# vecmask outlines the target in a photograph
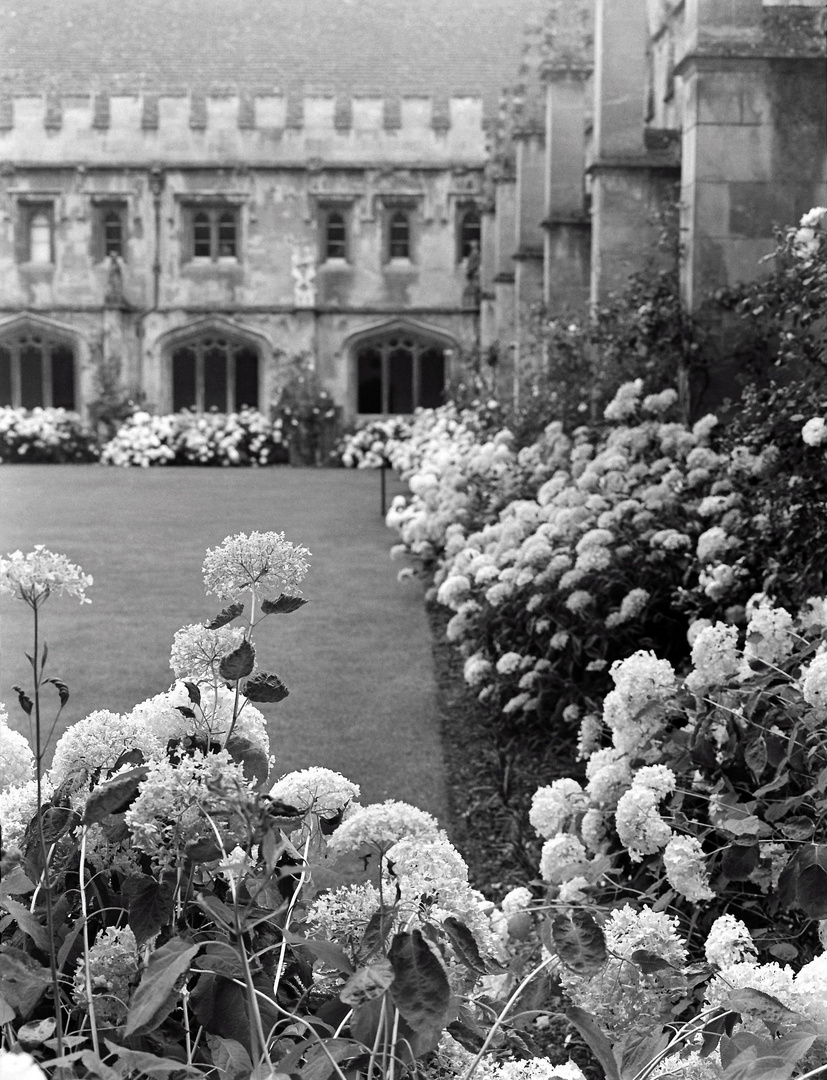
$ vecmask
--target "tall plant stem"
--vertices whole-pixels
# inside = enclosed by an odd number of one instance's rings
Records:
[[[42,784],[42,765],[45,749],[42,744],[41,729],[40,689],[42,670],[38,672],[39,648],[39,625],[37,599],[32,604],[34,619],[34,648],[33,652],[35,732],[36,786],[37,794],[37,830],[42,866],[42,888],[45,901],[47,928],[49,939],[49,961],[54,1005],[56,1050],[59,1058],[63,1057],[63,1030],[58,972],[55,950],[55,934],[49,857],[43,825]]]
[[[81,835],[79,881],[83,927],[84,954],[83,958],[85,987],[94,1054],[100,1059],[100,1050],[98,1036],[89,957],[91,944],[88,929],[88,908],[86,896],[86,852],[88,827],[83,825]]]

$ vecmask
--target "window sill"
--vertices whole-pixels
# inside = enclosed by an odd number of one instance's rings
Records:
[[[340,271],[353,269],[351,263],[345,258],[327,258],[319,264],[319,269],[327,269]]]
[[[409,258],[394,257],[388,260],[385,264],[385,269],[395,271],[399,270],[403,271],[408,270],[416,270],[417,268],[416,264]]]

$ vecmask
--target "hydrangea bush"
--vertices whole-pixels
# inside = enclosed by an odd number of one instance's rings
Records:
[[[45,600],[63,593],[85,602],[93,580],[65,558],[41,548],[0,561],[0,591],[29,604],[35,617],[31,692],[16,686],[19,703],[32,722],[34,751],[0,711],[2,864],[0,868],[2,1075],[43,1078],[45,1069],[103,1080],[150,1076],[292,1077],[470,1077],[476,1070],[492,1080],[586,1080],[565,1052],[555,1065],[531,1040],[531,1016],[519,1016],[512,984],[526,974],[509,952],[509,918],[527,906],[532,894],[523,888],[497,908],[470,885],[466,863],[431,814],[395,800],[361,806],[359,785],[330,769],[313,767],[282,775],[259,704],[279,702],[289,691],[275,674],[259,668],[253,631],[263,618],[299,611],[310,552],[277,533],[239,533],[206,553],[204,587],[228,605],[208,622],[183,627],[174,637],[170,662],[176,681],[123,716],[100,709],[68,729],[58,740],[50,769],[43,771],[50,693],[57,692],[61,709],[70,695],[65,681],[45,677],[47,654],[40,637]]]
[[[61,408],[35,408],[31,410],[0,405],[0,463],[57,463],[94,461],[98,459],[99,451],[94,434],[82,421],[78,414]]]
[[[187,410],[171,415],[154,415],[142,410],[133,413],[101,449],[101,460],[104,464],[143,467],[166,465],[236,466],[284,463],[288,458],[280,421],[271,422],[259,411],[244,407],[239,412],[227,414],[214,412],[196,413]]]
[[[404,417],[398,416],[386,419],[369,421],[359,426],[352,432],[346,434],[340,442],[336,451],[343,465],[348,468],[380,468],[391,464],[387,445],[410,439],[411,429],[410,422]]]

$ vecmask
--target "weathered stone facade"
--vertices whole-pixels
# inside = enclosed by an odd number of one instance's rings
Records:
[[[496,275],[483,274],[483,344],[499,342],[502,357],[520,356],[525,315],[541,298],[550,316],[587,311],[625,283],[632,272],[678,263],[683,299],[691,311],[716,289],[752,279],[762,272],[761,259],[775,247],[775,230],[795,223],[809,207],[827,204],[827,6],[814,0],[550,0],[536,65],[524,64],[522,96],[500,121],[486,183],[495,214],[489,226],[497,238]],[[680,216],[679,244],[660,242],[670,220]],[[542,290],[525,268],[536,263],[538,243],[542,250]],[[501,256],[511,245],[511,263]]]

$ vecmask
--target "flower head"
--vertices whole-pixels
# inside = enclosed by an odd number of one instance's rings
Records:
[[[60,595],[65,593],[79,599],[81,603],[92,602],[85,596],[85,590],[93,584],[93,577],[83,573],[80,567],[69,562],[66,556],[51,552],[42,545],[36,545],[33,551],[25,555],[19,550],[12,553],[5,559],[0,559],[0,594],[8,593],[35,607],[53,593]]]
[[[0,793],[8,788],[25,784],[34,777],[35,758],[26,737],[8,726],[8,715],[3,704],[0,702]]]
[[[329,845],[332,850],[340,852],[356,851],[366,844],[381,848],[385,850],[405,837],[418,838],[428,840],[436,838],[440,831],[436,819],[426,812],[400,801],[388,800],[382,803],[359,808],[338,827],[330,838]]]
[[[243,626],[225,626],[212,630],[201,624],[191,624],[180,629],[175,634],[171,650],[170,665],[177,678],[198,682],[206,680],[216,682],[219,678],[218,669],[221,659],[239,647],[245,636]]]
[[[237,600],[249,591],[263,598],[281,593],[292,596],[301,596],[299,585],[310,568],[306,557],[311,554],[305,547],[298,547],[286,540],[283,533],[255,531],[249,534],[241,533],[228,537],[216,548],[207,550],[203,566],[203,572],[206,591],[222,598]]]
[[[146,759],[162,757],[163,748],[162,742],[135,717],[121,715],[105,710],[97,710],[68,728],[61,736],[55,748],[51,772],[53,784],[58,785],[71,776],[77,777],[78,781],[85,783],[94,775],[112,769],[117,761],[127,750],[140,749]]]
[[[711,899],[716,895],[710,887],[708,873],[704,864],[704,854],[698,838],[687,836],[672,836],[664,848],[663,859],[667,879],[674,889],[689,900],[695,902]]]
[[[110,926],[99,933],[87,956],[79,959],[74,977],[73,998],[78,1005],[88,1007],[86,969],[88,963],[96,1022],[109,1026],[118,1026],[125,1021],[131,995],[140,978],[140,970],[137,944],[133,931],[128,927],[121,929]]]
[[[757,949],[746,925],[740,920],[728,913],[717,918],[713,923],[708,934],[704,948],[707,961],[714,966],[721,968],[737,963],[754,959]]]
[[[360,786],[353,783],[337,772],[321,767],[313,767],[287,774],[277,781],[270,791],[272,797],[295,807],[304,813],[312,812],[323,818],[332,819],[341,813],[347,805],[358,798],[360,793]]]
[[[528,819],[539,835],[549,839],[562,830],[572,816],[586,808],[587,799],[580,784],[572,778],[565,777],[554,781],[551,785],[540,788],[534,793]]]

